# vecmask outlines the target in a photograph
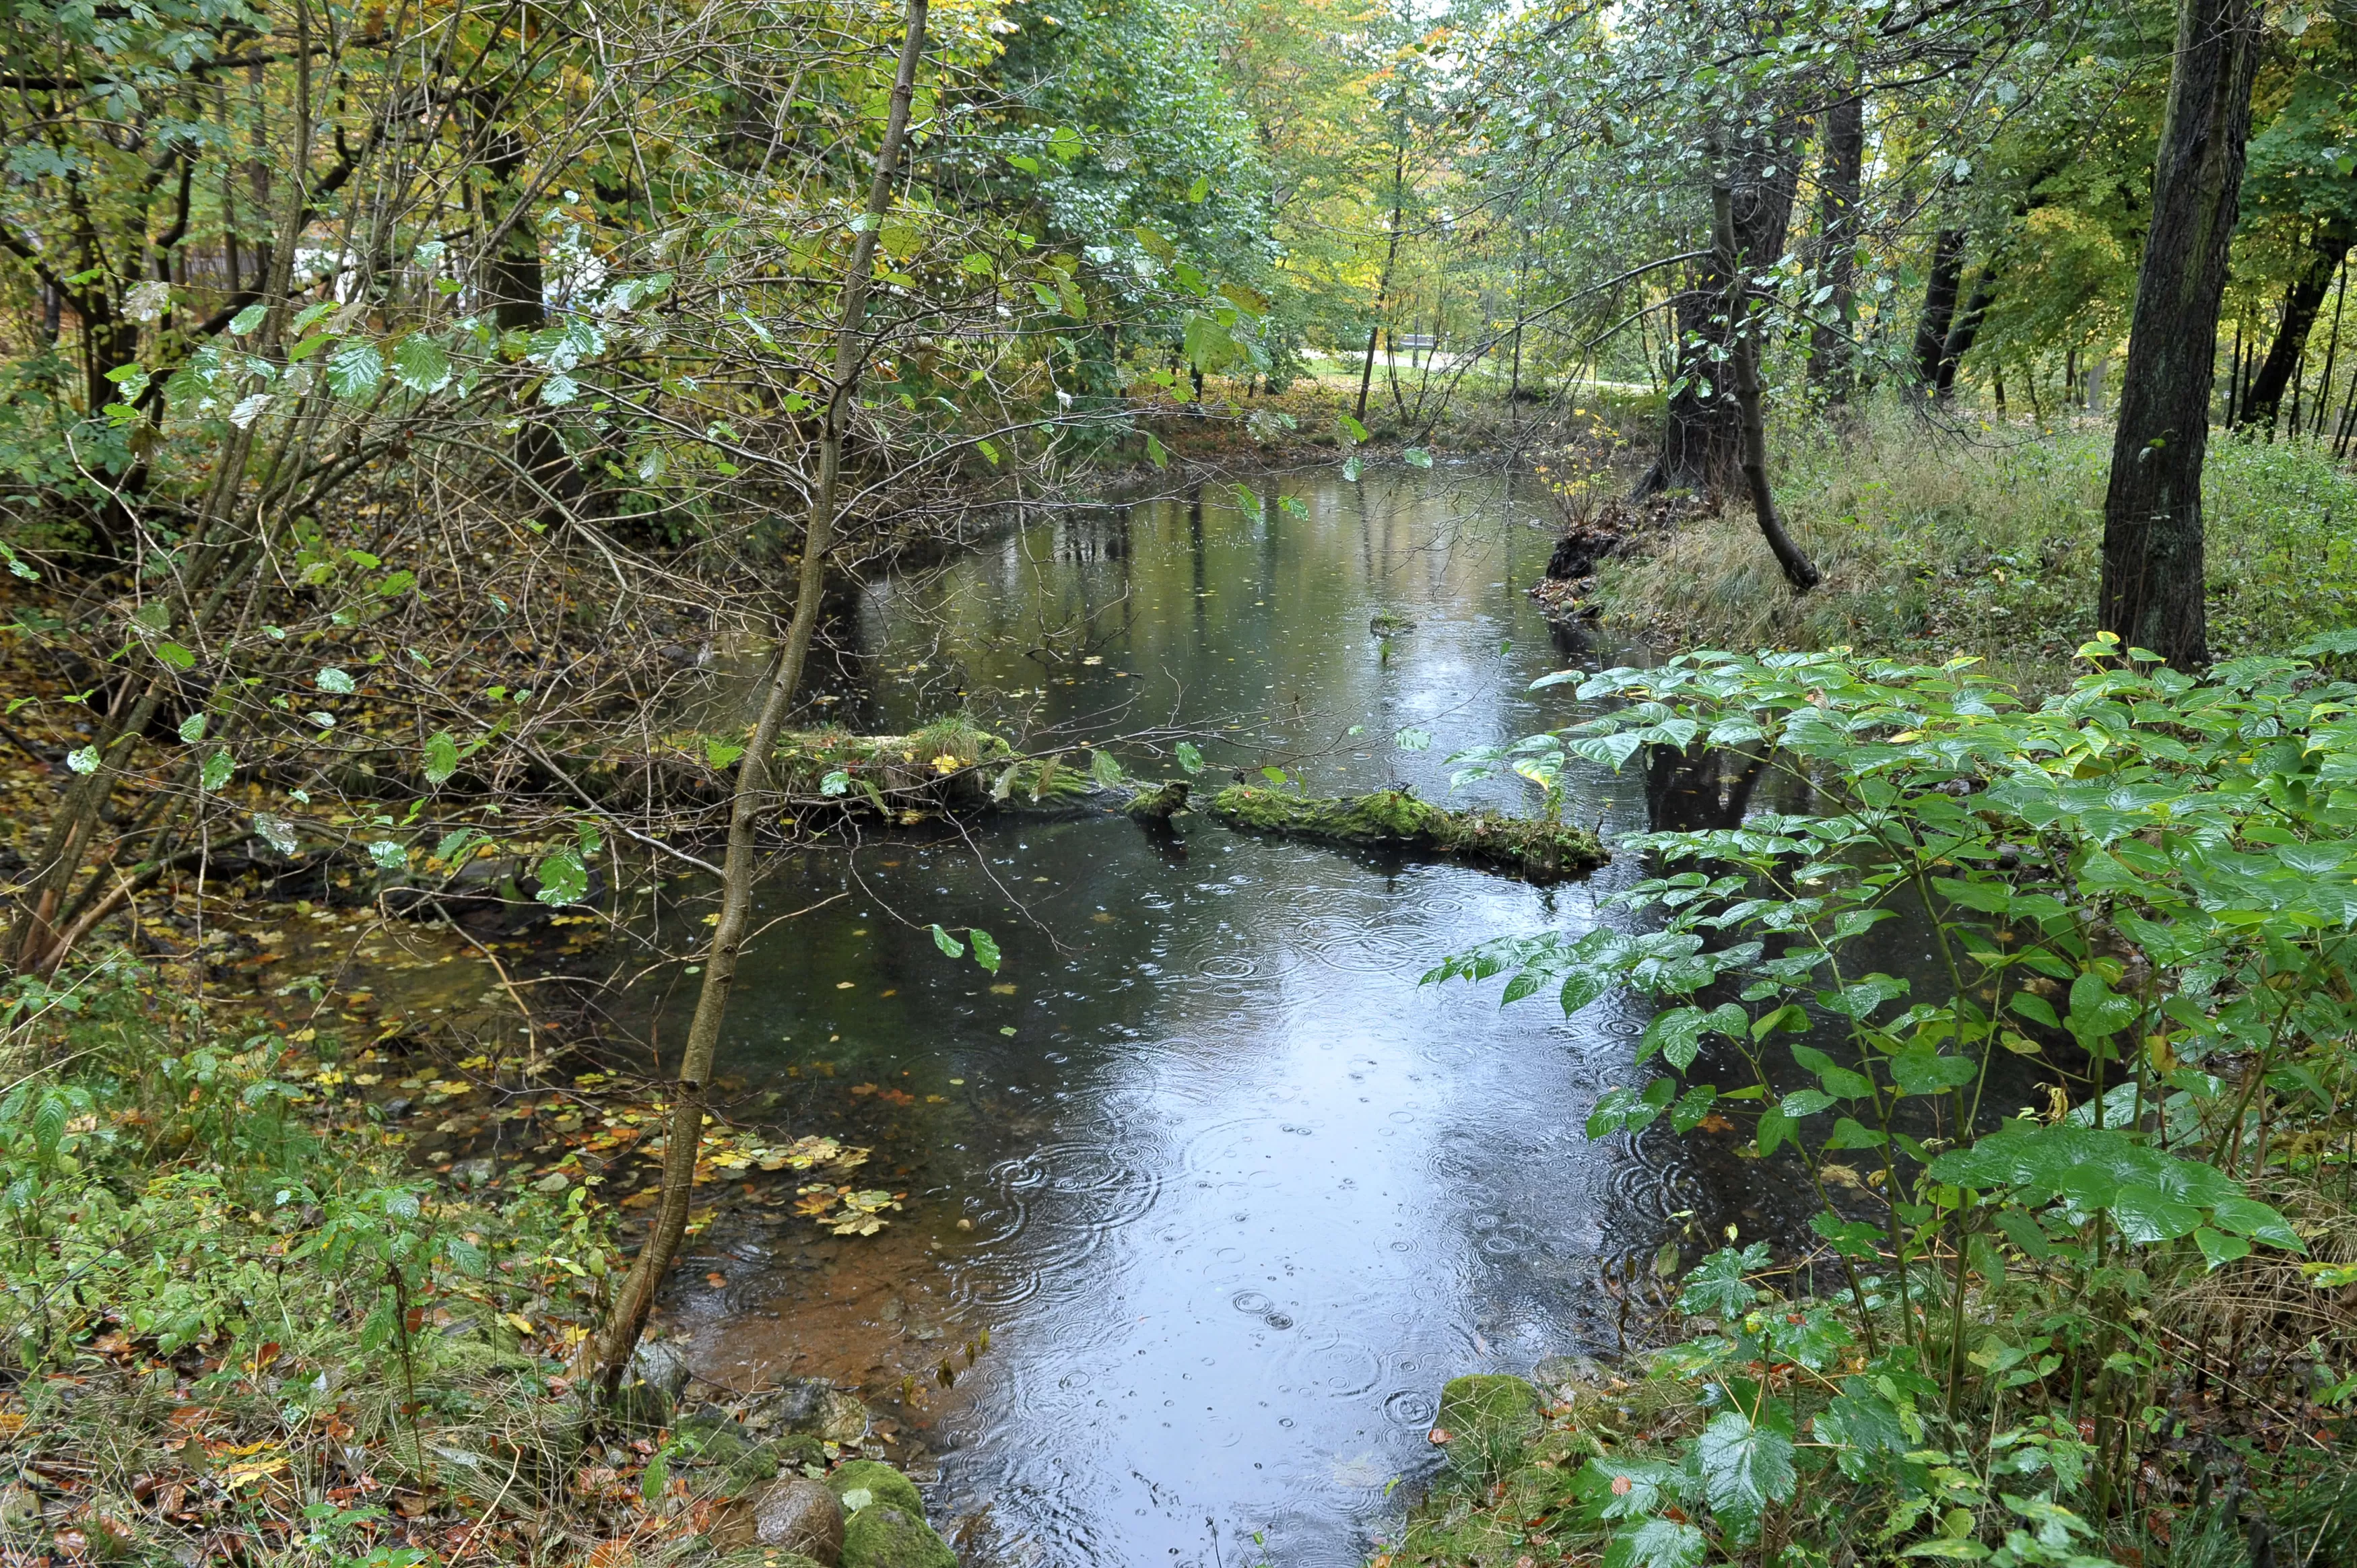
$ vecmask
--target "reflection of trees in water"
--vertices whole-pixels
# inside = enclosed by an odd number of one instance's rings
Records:
[[[1646,747],[1645,781],[1649,827],[1653,832],[1684,832],[1739,827],[1770,757],[1766,751],[1756,755],[1696,742],[1682,748],[1659,744]]]

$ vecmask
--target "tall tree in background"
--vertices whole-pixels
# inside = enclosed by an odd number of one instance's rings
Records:
[[[2207,661],[2201,478],[2212,381],[2215,333],[2237,213],[2262,28],[2252,0],[2180,0],[2170,86],[2156,160],[2152,218],[2140,270],[2105,505],[2099,623],[2131,646],[2151,649],[2180,669]]]
[[[1856,318],[1854,290],[1865,142],[1864,96],[1853,93],[1833,106],[1826,114],[1814,251],[1819,285],[1828,291],[1812,331],[1810,377],[1832,403],[1846,402],[1856,382],[1852,333]]]

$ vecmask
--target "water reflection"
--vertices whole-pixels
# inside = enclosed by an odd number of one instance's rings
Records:
[[[845,897],[764,940],[746,959],[725,1058],[796,1130],[842,1130],[877,1150],[862,1179],[910,1196],[884,1237],[836,1242],[784,1216],[724,1220],[693,1265],[732,1282],[676,1304],[708,1369],[735,1380],[791,1369],[858,1383],[940,1457],[937,1515],[989,1508],[1001,1540],[1047,1563],[1352,1563],[1404,1499],[1385,1485],[1426,1466],[1433,1397],[1448,1377],[1614,1346],[1617,1306],[1599,1282],[1683,1228],[1787,1224],[1755,1169],[1663,1132],[1589,1144],[1578,1126],[1602,1090],[1629,1080],[1642,1015],[1600,1002],[1570,1021],[1537,1004],[1501,1011],[1494,989],[1418,985],[1440,955],[1490,935],[1592,924],[1599,893],[1645,872],[1617,863],[1590,884],[1538,888],[1479,870],[1233,835],[1194,817],[1157,834],[1117,817],[1063,815],[802,857],[762,890],[770,914]],[[1401,782],[1445,797],[1448,753],[1577,717],[1566,690],[1525,690],[1567,657],[1523,596],[1553,538],[1505,479],[1441,474],[1393,482],[1286,479],[1241,510],[1229,490],[1041,519],[938,571],[875,585],[853,611],[876,724],[903,728],[962,698],[1049,732],[1175,717],[1210,733],[1211,778],[1278,760],[1320,794]],[[1699,813],[1738,814],[1758,776],[1696,757],[1572,781],[1573,811],[1613,834]],[[996,976],[944,958],[924,926],[990,929],[1006,954]],[[950,1350],[988,1327],[992,1347],[969,1367]],[[1477,799],[1523,810],[1506,779],[1478,786]],[[1385,640],[1369,630],[1378,612],[1416,623]]]

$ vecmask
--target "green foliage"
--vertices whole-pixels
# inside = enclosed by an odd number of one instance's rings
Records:
[[[1680,1310],[1717,1319],[1721,1331],[1670,1352],[1677,1377],[1717,1377],[1729,1402],[1708,1414],[1658,1490],[1717,1542],[1744,1542],[1779,1509],[1824,1511],[1795,1481],[1797,1421],[1812,1419],[1819,1459],[1876,1491],[1877,1542],[1912,1555],[2013,1563],[2068,1563],[2092,1550],[2136,1444],[2089,1445],[2068,1419],[2136,1420],[2136,1369],[2168,1348],[2132,1306],[2155,1283],[2308,1250],[2302,1230],[2251,1190],[2303,1123],[2333,1114],[2357,1025],[2350,937],[2357,922],[2357,690],[2301,658],[2244,658],[2198,682],[2101,639],[2069,692],[2033,705],[1965,660],[1920,667],[1835,654],[1691,655],[1658,668],[1546,677],[1609,711],[1512,747],[1459,757],[1474,776],[1540,759],[1619,768],[1657,747],[1728,746],[1806,786],[1807,810],[1757,810],[1738,826],[1635,836],[1660,870],[1609,900],[1641,923],[1503,940],[1447,961],[1428,979],[1510,977],[1508,1000],[1547,992],[1573,1009],[1617,989],[1655,999],[1633,1066],[1657,1058],[1677,1075],[1606,1092],[1588,1119],[1591,1137],[1711,1112],[1750,1115],[1750,1154],[1788,1158],[1832,1200],[1817,1222],[1847,1284],[1839,1301],[1788,1306],[1761,1286],[1767,1247],[1717,1251],[1687,1277]],[[1688,1549],[1615,1477],[1590,1512],[1625,1560]],[[2082,1088],[2078,1109],[2004,1115],[1992,1091],[2019,1057]],[[1878,970],[1879,924],[1914,920],[1929,961],[1901,976]],[[1800,1368],[1792,1400],[1743,1379],[1759,1365]],[[1873,1165],[1869,1182],[1841,1163],[1857,1152]]]

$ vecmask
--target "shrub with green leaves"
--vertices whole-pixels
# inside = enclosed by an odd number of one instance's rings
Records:
[[[1614,897],[1627,922],[1495,941],[1448,961],[1427,979],[1507,977],[1508,1001],[1550,992],[1571,1013],[1617,991],[1654,1001],[1635,1059],[1670,1071],[1604,1093],[1587,1120],[1589,1135],[1743,1114],[1753,1156],[1780,1159],[1824,1199],[1813,1240],[1838,1305],[1783,1303],[1756,1287],[1768,1249],[1721,1251],[1688,1279],[1682,1306],[1718,1329],[1670,1352],[1669,1370],[1704,1382],[1707,1413],[1674,1464],[1592,1464],[1581,1483],[1587,1520],[1614,1535],[1611,1563],[1666,1568],[1749,1547],[1763,1532],[1880,1552],[2004,1563],[2081,1563],[2129,1526],[2126,1485],[2159,1423],[2155,1394],[2175,1352],[2141,1306],[2159,1282],[2306,1251],[2300,1230],[2251,1192],[2336,1108],[2357,1029],[2357,689],[2323,667],[2345,639],[2323,638],[2302,657],[2239,659],[2197,681],[2104,638],[2080,650],[2093,671],[2034,707],[1964,660],[1919,667],[1827,653],[1692,655],[1660,668],[1549,676],[1609,712],[1510,746],[1462,755],[1460,777],[1582,759],[1617,768],[1656,749],[1735,748],[1786,776],[1785,804],[1729,827],[1635,836],[1660,872]],[[2017,1056],[2072,1090],[2040,1113],[1996,1104],[1991,1070]],[[1907,976],[1874,968],[1869,932],[1907,919],[1932,958]],[[1804,1484],[1812,1474],[1873,1487],[1875,1509]]]

